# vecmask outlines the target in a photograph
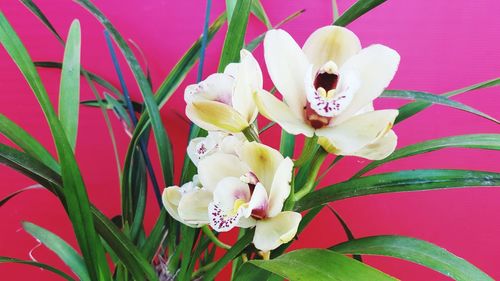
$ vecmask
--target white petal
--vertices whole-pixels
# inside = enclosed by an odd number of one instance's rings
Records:
[[[243,117],[248,123],[252,123],[257,116],[258,111],[254,101],[253,100],[253,92],[263,87],[263,82],[262,73],[259,65],[251,53],[244,49],[240,51],[241,61],[239,65],[238,73],[235,82],[235,86],[233,94],[233,106]]]
[[[274,250],[282,244],[289,242],[295,237],[301,218],[302,218],[300,213],[292,212],[280,212],[277,216],[263,220],[257,221],[253,242],[256,248],[263,251],[267,251]]]
[[[393,78],[399,65],[400,57],[396,51],[383,45],[372,45],[363,49],[356,55],[350,58],[340,69],[339,77],[346,75],[354,75],[358,77],[360,81],[360,86],[354,95],[354,98],[344,112],[336,119],[334,124],[339,124],[352,116],[379,96],[388,85]]]
[[[179,203],[178,209],[179,215],[183,221],[189,224],[199,226],[203,225],[208,224],[209,220],[208,213],[208,206],[212,201],[212,192],[204,189],[199,189],[192,192],[183,195]]]
[[[254,173],[260,182],[262,183],[269,193],[273,180],[274,176],[279,164],[284,159],[280,152],[268,146],[255,142],[248,142],[243,144],[238,151],[239,158],[249,166],[250,171]]]
[[[317,130],[316,133],[320,137],[318,141],[328,152],[340,155],[350,155],[354,153],[369,144],[373,143],[386,134],[391,128],[398,114],[398,110],[379,110],[357,115],[338,125],[334,125],[333,127],[328,127]]]
[[[264,41],[264,56],[268,71],[271,78],[278,91],[283,95],[284,100],[290,107],[293,113],[299,118],[302,114],[304,105],[306,104],[305,78],[310,64],[302,50],[288,33],[279,29],[277,30],[271,30],[267,32]]]
[[[357,36],[352,32],[346,28],[337,26],[326,26],[318,29],[310,35],[303,46],[303,50],[310,62],[314,64],[314,73],[324,64],[329,61],[334,61],[339,68],[351,57],[361,50],[361,44]]]
[[[385,158],[391,154],[395,150],[397,143],[397,136],[392,129],[381,138],[375,142],[367,145],[361,149],[351,154],[353,155],[371,160],[380,160]]]
[[[228,105],[217,101],[194,101],[186,106],[186,115],[193,123],[206,130],[220,130],[231,133],[237,133],[248,127],[249,123],[245,120],[241,114]]]
[[[290,187],[293,171],[293,161],[287,157],[282,161],[277,169],[276,173],[274,177],[269,197],[269,203],[268,216],[271,217],[275,216],[280,213],[283,207],[285,200],[289,197],[291,189],[291,185]]]
[[[220,180],[227,177],[234,177],[238,178],[245,174],[249,171],[248,167],[240,160],[234,155],[230,154],[219,153],[215,153],[215,154],[208,156],[200,161],[198,164],[198,176],[200,181],[204,187],[208,189],[213,191]]]
[[[167,188],[166,187],[163,191],[162,196],[162,201],[165,208],[171,217],[178,221],[183,222],[178,213],[178,206],[180,201],[182,197],[182,195],[178,186],[172,186]]]
[[[240,200],[239,202],[247,203],[251,197],[251,193],[248,184],[243,182],[239,178],[233,177],[228,177],[221,180],[217,185],[214,191],[213,201],[218,204],[221,209],[226,212],[230,212],[234,211],[236,201]]]
[[[234,135],[229,135],[223,138],[219,145],[221,151],[225,153],[231,154],[235,154],[236,156],[236,151],[245,141],[246,143],[246,137],[242,134],[238,134]]]
[[[221,133],[210,131],[207,137],[201,137],[192,139],[189,144],[187,148],[187,153],[192,162],[197,166],[198,162],[205,157],[216,152],[217,150],[218,144],[223,137],[220,137]]]
[[[188,104],[194,101],[199,100],[203,100],[216,101],[230,105],[232,104],[232,93],[234,85],[234,78],[229,75],[221,73],[216,73],[209,76],[203,81],[197,84],[190,85],[185,89],[184,98]]]
[[[288,106],[284,103],[279,100],[274,96],[265,90],[261,90],[256,94],[254,96],[255,101],[259,109],[260,113],[269,119],[277,123],[286,131],[291,134],[297,135],[302,134],[307,136],[312,137],[314,133],[314,129],[312,127],[305,123],[303,117],[298,117],[294,115]]]
[[[239,222],[242,217],[243,210],[242,208],[238,209],[236,213],[232,214],[227,213],[223,211],[219,205],[215,202],[211,202],[208,207],[209,221],[210,226],[217,232],[226,232],[237,226]]]
[[[236,78],[238,76],[239,64],[240,63],[229,63],[224,70],[224,74],[225,74],[233,78]]]

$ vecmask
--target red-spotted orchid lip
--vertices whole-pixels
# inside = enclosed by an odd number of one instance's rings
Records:
[[[340,80],[340,74],[336,64],[332,61],[327,61],[318,71],[312,80],[311,86],[307,92],[307,103],[305,107],[305,115],[308,122],[313,128],[318,129],[326,126],[329,124],[333,117],[337,116],[348,106],[352,99],[352,96],[349,90],[349,85],[342,84]]]

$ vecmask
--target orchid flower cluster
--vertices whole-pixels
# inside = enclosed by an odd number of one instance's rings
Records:
[[[197,173],[191,181],[180,186],[170,186],[163,191],[163,203],[169,214],[178,221],[191,227],[209,226],[217,232],[226,232],[236,227],[245,228],[255,228],[253,243],[257,249],[267,253],[294,238],[301,220],[301,214],[290,210],[288,201],[293,199],[292,178],[294,174],[294,161],[270,146],[260,143],[254,123],[259,113],[280,126],[287,132],[294,135],[303,135],[316,141],[324,151],[337,155],[356,156],[372,160],[385,158],[394,151],[398,138],[391,128],[399,110],[374,110],[373,102],[389,84],[396,72],[400,58],[397,52],[390,48],[377,44],[362,48],[358,37],[348,29],[336,26],[325,26],[312,33],[301,48],[287,32],[281,29],[268,31],[264,40],[264,58],[269,75],[282,100],[263,88],[263,74],[257,61],[250,52],[244,49],[240,53],[240,62],[228,64],[223,73],[212,74],[200,83],[188,86],[185,91],[186,115],[195,124],[208,132],[208,136],[191,140],[187,150],[188,155],[197,168]]]

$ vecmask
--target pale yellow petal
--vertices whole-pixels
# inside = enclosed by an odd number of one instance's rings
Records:
[[[240,52],[241,60],[238,65],[239,69],[235,81],[235,85],[233,95],[233,108],[240,113],[245,120],[249,123],[253,122],[257,116],[258,111],[253,98],[253,92],[263,87],[263,82],[262,73],[259,65],[251,53],[244,49]]]
[[[275,174],[271,188],[269,199],[269,203],[268,216],[272,217],[277,215],[280,211],[281,213],[285,200],[289,197],[291,190],[291,186],[290,186],[293,173],[293,161],[287,157],[280,163]]]
[[[182,220],[188,224],[193,225],[199,227],[203,225],[208,224],[209,220],[208,215],[208,206],[211,201],[212,203],[212,192],[204,189],[199,189],[183,195],[179,203],[178,209],[179,215]]]
[[[305,123],[302,117],[298,117],[294,115],[288,106],[279,100],[275,96],[264,90],[262,90],[257,93],[254,96],[255,101],[259,109],[260,113],[269,119],[277,123],[286,131],[291,134],[297,135],[301,134],[305,135],[309,137],[313,136],[314,132],[313,128]]]
[[[171,217],[178,221],[183,222],[178,213],[178,206],[180,201],[182,197],[182,195],[178,186],[172,186],[167,188],[166,187],[163,191],[162,196],[162,201],[165,208]]]
[[[361,44],[357,36],[352,32],[346,28],[337,26],[326,26],[318,29],[310,35],[303,46],[303,50],[310,62],[314,64],[314,72],[315,72],[328,61],[333,61],[339,68],[351,57],[361,50]]]
[[[302,50],[290,35],[286,31],[278,29],[279,30],[271,30],[267,32],[264,40],[264,54],[265,60],[269,74],[274,84],[283,97],[284,101],[290,106],[291,110],[298,118],[303,113],[303,108],[306,103],[306,94],[305,81],[310,64]]]
[[[206,130],[220,130],[231,133],[237,133],[248,127],[249,125],[246,120],[244,120],[240,113],[239,113],[231,107],[223,103],[212,101],[195,101],[186,106],[186,115],[193,123]]]
[[[354,94],[354,96],[348,107],[335,119],[334,124],[339,124],[353,116],[360,110],[371,103],[374,99],[378,97],[389,84],[393,78],[399,65],[400,57],[396,51],[383,45],[372,45],[363,49],[356,55],[350,58],[340,69],[339,79],[346,75],[351,76],[356,76],[360,82],[360,86]]]
[[[357,115],[338,125],[334,125],[333,127],[328,127],[316,130],[316,134],[320,137],[318,143],[331,153],[339,155],[351,155],[367,145],[375,142],[386,134],[391,129],[395,119],[398,114],[398,110],[379,110]]]
[[[392,129],[381,138],[375,142],[367,145],[361,149],[351,154],[353,155],[371,160],[380,160],[385,158],[391,154],[395,150],[397,143],[397,136]]]
[[[240,159],[250,167],[250,171],[254,173],[258,179],[264,186],[268,194],[272,185],[273,179],[277,169],[282,160],[284,159],[280,152],[266,145],[255,142],[247,142],[240,147],[237,151]]]
[[[282,244],[289,242],[295,237],[298,227],[302,217],[300,213],[288,211],[279,213],[277,216],[257,221],[253,242],[256,248],[262,251],[267,251],[274,250]]]

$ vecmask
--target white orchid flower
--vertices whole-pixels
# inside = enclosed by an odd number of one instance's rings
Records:
[[[218,232],[225,232],[237,226],[242,227],[256,227],[253,242],[256,247],[263,251],[270,251],[282,244],[290,241],[295,236],[301,217],[300,213],[289,211],[282,211],[284,203],[291,191],[290,183],[292,175],[293,163],[291,159],[285,158],[275,149],[255,142],[245,142],[238,150],[238,157],[232,154],[218,153],[208,156],[199,162],[198,169],[200,180],[208,190],[213,190],[213,201],[209,205],[209,222],[211,227]]]
[[[268,31],[264,40],[265,61],[272,81],[283,97],[284,103],[268,92],[261,90],[254,96],[260,112],[268,118],[278,123],[283,129],[292,134],[302,134],[309,137],[315,135],[319,137],[318,141],[328,152],[340,155],[354,155],[370,159],[382,159],[394,151],[397,141],[397,136],[391,129],[399,110],[380,110],[374,111],[372,103],[390,83],[398,67],[400,56],[396,51],[385,46],[376,44],[363,49],[357,36],[346,28],[334,26],[328,26],[319,29],[310,35],[302,49],[298,45],[288,33],[282,30],[274,30]]]
[[[201,186],[197,176],[193,176],[193,181],[186,183],[180,187],[176,186],[172,186],[164,189],[162,196],[163,205],[169,214],[178,221],[191,227],[199,227],[208,224],[209,220],[207,211],[209,203],[213,201],[213,196],[212,192],[206,189]]]
[[[214,131],[219,130],[230,133],[238,133],[250,126],[257,116],[258,112],[252,96],[254,92],[262,88],[263,84],[262,72],[259,65],[253,56],[249,51],[243,49],[240,53],[240,63],[234,63],[230,64],[225,68],[224,73],[216,73],[211,75],[201,82],[187,87],[185,91],[186,111],[187,117],[198,126],[208,131]]]
[[[217,152],[222,152],[230,154],[236,154],[236,148],[240,146],[246,139],[242,133],[233,135],[218,131],[209,131],[207,137],[201,137],[192,139],[189,144],[187,148],[187,153],[193,163],[197,166],[199,161],[209,155],[213,154]]]

